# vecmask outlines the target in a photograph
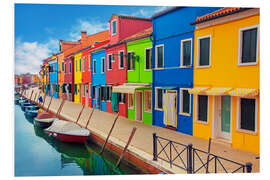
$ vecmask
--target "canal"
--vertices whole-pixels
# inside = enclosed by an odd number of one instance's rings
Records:
[[[100,151],[101,147],[90,141],[86,144],[68,143],[58,141],[46,135],[43,130],[35,126],[32,119],[25,116],[19,105],[15,105],[14,113],[15,117],[15,139],[14,144],[15,160],[14,164],[15,168],[15,176],[63,176],[86,175],[109,175],[132,174],[142,174],[147,173],[135,166],[126,162],[121,163],[119,167],[115,167],[118,158],[115,154],[105,151],[102,156],[98,153]]]

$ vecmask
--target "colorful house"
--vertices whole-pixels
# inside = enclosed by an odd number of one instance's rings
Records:
[[[58,98],[59,87],[58,84],[58,65],[56,56],[52,56],[51,59],[48,60],[49,68],[49,83],[50,89],[49,87],[50,92],[50,96],[55,97],[53,98]]]
[[[64,61],[64,53],[60,51],[60,52],[56,54],[57,58],[58,66],[58,84],[60,88],[59,91],[59,97],[61,98],[63,97],[63,93],[64,75],[65,68]]]
[[[144,18],[129,16],[118,15],[114,14],[109,21],[110,27],[110,41],[109,45],[106,49],[107,62],[106,81],[107,86],[106,90],[108,95],[111,99],[107,99],[107,112],[119,112],[120,116],[127,117],[127,96],[123,93],[112,93],[112,87],[124,84],[127,80],[127,69],[126,62],[125,58],[127,54],[126,47],[126,43],[121,41],[126,38],[134,34],[152,26],[151,18]]]
[[[127,45],[127,58],[126,56],[127,64],[127,83],[123,84],[124,85],[114,87],[114,91],[120,93],[127,93],[128,98],[128,110],[127,117],[130,119],[140,121],[147,124],[152,124],[152,70],[151,65],[152,59],[151,61],[152,53],[152,40],[151,42],[152,26],[127,38],[123,40]]]
[[[70,101],[74,101],[74,68],[74,56],[70,55],[70,56],[64,58],[64,67],[65,65],[64,72],[64,79],[63,94],[62,98],[67,100]]]
[[[194,39],[194,88],[188,92],[195,94],[193,97],[194,101],[193,108],[195,113],[193,115],[193,135],[207,140],[210,136],[214,141],[228,144],[233,147],[258,154],[260,151],[260,101],[259,93],[260,85],[260,78],[259,74],[260,70],[260,49],[259,44],[260,38],[259,34],[260,14],[259,9],[253,8],[224,8],[220,10],[197,18],[194,23],[196,27]]]
[[[173,7],[171,8],[154,14],[152,18],[153,22],[153,56],[152,60],[153,76],[153,94],[152,98],[153,104],[153,124],[162,127],[169,128],[186,134],[193,135],[193,121],[192,123],[193,105],[192,96],[188,92],[189,89],[193,88],[193,56],[194,32],[195,26],[189,23],[193,22],[197,17],[215,10],[218,8],[206,7]]]
[[[82,100],[82,61],[81,54],[82,56],[81,50],[78,52],[74,53],[74,103],[81,104]]]

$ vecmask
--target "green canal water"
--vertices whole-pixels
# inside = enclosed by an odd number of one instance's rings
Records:
[[[93,143],[89,142],[87,144],[67,143],[59,141],[47,136],[42,129],[35,126],[32,119],[25,116],[19,105],[15,105],[15,143],[14,147],[15,153],[15,176],[63,176],[86,175],[110,175],[133,174],[145,174],[142,170],[126,162],[121,163],[116,169],[115,165],[119,157],[107,151],[104,152],[102,156],[98,153],[100,151],[101,147]]]

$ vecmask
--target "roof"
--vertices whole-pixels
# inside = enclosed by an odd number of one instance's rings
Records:
[[[86,47],[82,49],[80,49],[77,51],[69,55],[74,55],[78,53],[86,50],[91,50],[89,51],[93,50],[106,46],[109,42],[109,40],[105,40],[107,41],[103,41],[92,45]]]
[[[190,24],[192,25],[197,24],[215,19],[217,18],[226,16],[240,12],[251,9],[251,8],[232,7],[225,7],[227,8],[223,8],[208,14],[204,15],[200,17],[197,17],[195,21],[192,23]]]
[[[151,26],[150,28],[144,29],[144,30],[130,36],[122,40],[123,41],[127,41],[127,42],[136,40],[141,39],[147,37],[151,35],[153,31],[153,29]]]
[[[117,14],[113,14],[110,19],[115,16],[116,16],[120,18],[127,19],[131,19],[142,20],[151,21],[151,18],[140,17],[130,16]]]
[[[174,6],[176,7],[171,7],[159,12],[155,13],[152,17],[153,18],[151,19],[156,18],[158,17],[166,14],[179,9],[184,8],[184,6]]]

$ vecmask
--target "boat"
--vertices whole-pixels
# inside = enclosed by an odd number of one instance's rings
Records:
[[[44,129],[50,127],[54,121],[58,120],[59,119],[55,117],[49,113],[45,112],[41,112],[43,113],[38,113],[37,117],[35,118],[34,119],[34,124],[39,127]]]
[[[54,121],[52,125],[49,128],[45,129],[45,132],[50,136],[64,142],[70,142],[81,143],[85,143],[86,139],[89,137],[90,133],[90,132],[88,129],[82,128],[77,124],[73,122],[61,120],[56,120],[58,121]]]
[[[29,108],[33,106],[35,104],[31,103],[25,103],[21,105],[22,112],[23,111],[27,110],[25,109],[28,108]]]
[[[41,108],[39,106],[35,105],[31,106],[26,106],[25,110],[27,111],[32,110],[39,110]]]
[[[38,110],[32,109],[26,109],[25,114],[25,115],[29,117],[34,118],[38,115]]]

